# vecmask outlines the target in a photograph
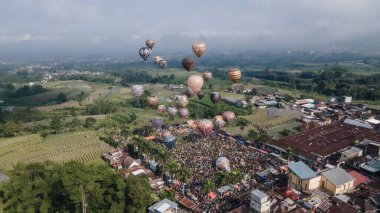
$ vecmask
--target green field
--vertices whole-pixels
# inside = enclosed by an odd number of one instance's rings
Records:
[[[50,135],[45,138],[43,138],[36,134],[11,138],[0,139],[0,171],[5,171],[10,169],[18,163],[25,164],[36,162],[51,161],[61,163],[72,161],[95,163],[102,156],[100,155],[112,149],[110,146],[99,139],[95,131],[83,131],[85,132],[66,133],[54,135]]]

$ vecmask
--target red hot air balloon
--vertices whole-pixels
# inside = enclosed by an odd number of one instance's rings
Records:
[[[201,76],[195,75],[191,75],[187,80],[187,84],[190,89],[196,94],[202,89],[203,83],[203,78]]]
[[[224,120],[228,122],[230,122],[234,120],[235,118],[236,117],[234,112],[230,111],[227,111],[222,114]]]
[[[197,122],[197,128],[200,133],[205,137],[206,137],[212,134],[213,132],[213,130],[214,126],[212,121],[210,120],[204,119]]]
[[[195,63],[191,58],[187,57],[188,58],[184,58],[182,61],[182,64],[184,68],[188,71],[191,71],[193,68],[195,64]]]

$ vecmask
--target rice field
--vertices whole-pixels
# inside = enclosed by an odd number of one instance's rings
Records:
[[[66,133],[54,135],[50,135],[45,138],[40,137],[38,134],[29,135],[12,138],[8,138],[0,139],[0,171],[5,171],[13,168],[17,164],[27,164],[35,162],[53,161],[54,162],[63,163],[71,161],[84,162],[89,162],[94,160],[100,158],[103,153],[112,150],[110,146],[99,139],[95,131],[83,131],[85,132]]]

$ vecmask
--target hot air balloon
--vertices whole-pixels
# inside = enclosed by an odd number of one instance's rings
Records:
[[[151,50],[152,50],[155,44],[155,41],[151,39],[148,39],[146,42],[146,46]]]
[[[202,42],[195,42],[194,44],[193,42],[192,49],[194,53],[197,57],[201,57],[204,53],[206,49],[206,44]]]
[[[235,118],[236,117],[234,112],[230,111],[225,111],[227,112],[224,112],[223,111],[222,116],[225,121],[230,122],[234,120]]]
[[[153,59],[154,64],[160,63],[159,62],[161,59],[162,61],[162,57],[160,56],[155,56]]]
[[[173,135],[166,137],[164,140],[165,144],[168,149],[170,149],[174,148],[177,140],[178,139],[174,136]]]
[[[197,93],[197,96],[200,100],[203,99],[204,95],[204,93],[200,91],[200,92]]]
[[[161,59],[159,62],[159,65],[161,69],[165,68],[167,65],[167,61],[165,59]]]
[[[145,60],[143,61],[147,61],[151,53],[151,50],[147,47],[143,47],[139,49],[139,53],[140,57],[141,57]]]
[[[158,98],[155,96],[148,96],[146,99],[146,101],[149,106],[156,106],[158,103]]]
[[[218,92],[212,92],[210,96],[211,101],[215,104],[216,103],[220,101],[221,97],[220,93]]]
[[[228,74],[229,79],[234,83],[236,83],[240,81],[241,77],[241,71],[238,69],[229,69]]]
[[[203,77],[205,81],[208,81],[212,79],[212,73],[210,72],[205,72],[204,74],[203,72]]]
[[[213,132],[213,128],[214,126],[212,121],[205,119],[198,121],[197,124],[197,128],[200,133],[204,136],[206,137],[212,134]]]
[[[219,157],[216,161],[216,167],[220,169],[224,169],[225,171],[229,172],[231,171],[229,163],[229,160],[225,157]]]
[[[155,118],[151,120],[152,126],[153,128],[157,129],[161,128],[162,124],[163,126],[163,121],[159,118]]]
[[[182,108],[186,107],[188,103],[188,99],[187,96],[183,95],[179,95],[181,96],[176,96],[176,99],[177,107]]]
[[[163,130],[161,133],[161,138],[164,140],[168,137],[172,135],[170,131],[168,130]]]
[[[195,75],[190,75],[187,80],[187,84],[190,89],[196,94],[202,89],[203,83],[203,78],[201,76]]]
[[[167,110],[169,115],[172,116],[176,115],[178,111],[177,108],[173,107],[168,107],[168,109]]]
[[[197,94],[195,93],[190,89],[192,88],[187,87],[185,91],[182,93],[189,98],[193,97]]]
[[[214,120],[214,125],[215,129],[220,129],[225,126],[225,121],[224,121],[222,116],[221,115],[217,115],[216,117],[215,115],[213,122]]]
[[[135,97],[139,97],[142,96],[144,91],[143,86],[139,85],[133,85],[131,88],[132,95]]]
[[[193,68],[195,64],[195,63],[191,58],[187,57],[183,59],[182,62],[183,67],[188,71],[191,71]]]
[[[188,118],[189,114],[189,110],[186,108],[182,108],[178,110],[178,113],[181,118],[184,119]]]
[[[161,114],[165,113],[166,109],[166,106],[164,105],[159,105],[157,109],[160,114]]]

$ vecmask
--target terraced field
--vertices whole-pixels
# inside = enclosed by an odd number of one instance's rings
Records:
[[[99,139],[95,131],[87,131],[83,132],[67,133],[53,135],[43,138],[36,134],[12,138],[0,139],[0,171],[5,171],[10,169],[18,163],[25,164],[36,162],[51,161],[61,163],[63,163],[71,161],[86,162],[92,161],[98,158],[105,152],[109,151],[112,148]]]

